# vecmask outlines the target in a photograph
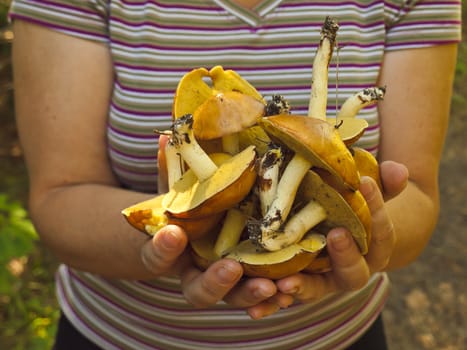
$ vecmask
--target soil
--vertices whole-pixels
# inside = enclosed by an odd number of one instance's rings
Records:
[[[460,51],[457,78],[452,108],[452,117],[440,170],[441,212],[438,225],[426,249],[417,261],[403,269],[390,273],[392,284],[392,292],[383,315],[385,323],[390,350],[411,350],[415,349],[458,350],[467,349],[467,276],[465,266],[465,258],[467,254],[467,207],[465,199],[467,191],[467,151],[465,140],[467,133],[467,59],[467,42],[464,34],[464,42]],[[10,84],[5,78],[9,73],[4,59],[0,63],[0,151],[0,192],[5,192],[25,203],[27,188],[27,180],[24,163],[14,124]]]

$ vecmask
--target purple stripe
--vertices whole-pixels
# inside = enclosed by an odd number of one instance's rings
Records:
[[[170,113],[158,112],[137,112],[133,110],[125,109],[116,105],[112,103],[112,107],[117,110],[121,112],[130,114],[131,116],[135,116],[143,118],[146,117],[166,118],[171,119]],[[305,91],[310,89],[310,85],[283,86],[279,85],[276,86],[270,85],[262,87],[263,86],[257,86],[257,91],[265,91],[265,92],[281,90],[287,91],[298,90],[303,90]],[[123,91],[144,93],[147,94],[156,94],[162,92],[157,89],[150,89],[134,88],[121,85],[120,86]],[[366,83],[360,84],[339,84],[339,88],[342,89],[357,90],[369,87],[372,87]],[[139,137],[138,134],[134,134],[128,133],[127,136],[135,136]],[[141,136],[141,138],[150,138],[150,136]],[[330,88],[335,88],[335,85],[333,86],[330,85]],[[126,133],[121,132],[122,136]]]
[[[114,328],[116,328],[123,334],[137,343],[140,343],[146,345],[150,347],[154,345],[150,343],[148,343],[138,338],[127,332],[126,333],[126,328],[122,328],[115,324],[110,325]],[[96,330],[90,328],[84,323],[83,319],[79,317],[76,313],[77,312],[73,312],[73,313],[81,322],[86,328],[95,334],[98,334]],[[121,347],[120,346],[109,340],[107,335],[104,338],[104,335],[98,335],[103,339],[105,339],[105,341],[110,343],[117,348]],[[70,269],[67,269],[71,279],[73,275],[79,284],[80,283],[80,279],[73,273],[72,273]],[[66,302],[70,309],[72,309],[70,303],[69,304],[67,299]],[[119,308],[123,309],[110,301],[109,302],[118,308]],[[81,283],[82,285],[86,285],[87,284]],[[93,290],[93,289],[88,287],[88,289]],[[109,300],[108,299],[103,297],[103,299]],[[96,312],[95,308],[94,310],[93,308],[94,312]]]
[[[152,89],[134,88],[136,87],[129,88],[129,87],[122,84],[120,80],[115,80],[115,85],[116,85],[122,89],[122,91],[128,91],[137,92],[143,94],[154,94],[152,93],[161,94],[170,94],[175,92],[175,88],[173,89],[165,89],[167,90],[159,89]],[[138,67],[138,70],[143,71],[150,71],[150,69],[149,69]],[[154,69],[154,71],[158,71],[160,69]],[[117,65],[120,66],[122,65]]]
[[[161,118],[165,117],[170,119],[171,115],[166,112],[156,112],[150,111],[152,112],[146,112],[140,111],[136,112],[136,111],[123,108],[117,105],[112,101],[111,106],[114,109],[123,113],[127,113],[132,116],[141,117],[156,117]],[[149,138],[150,136],[146,137]]]
[[[72,271],[70,270],[70,275],[74,277],[77,282],[114,306],[118,309],[121,309],[127,312],[131,315],[143,320],[151,322],[156,325],[158,324],[163,326],[168,325],[175,329],[204,330],[224,330],[222,329],[240,330],[251,327],[247,325],[244,327],[239,326],[233,327],[231,326],[205,327],[181,326],[173,324],[162,323],[141,315],[136,316],[132,310],[129,310],[121,305],[116,304],[105,295],[102,294],[84,281]],[[351,306],[348,307],[335,312],[320,320],[303,327],[290,332],[275,336],[271,336],[267,335],[263,338],[257,338],[253,341],[241,341],[241,343],[257,342],[266,341],[270,339],[277,339],[296,334],[325,322],[339,314],[344,310],[350,308]],[[352,318],[341,324],[343,325],[347,324],[356,317],[364,307],[368,305],[372,296],[376,293],[376,291],[384,281],[381,279],[375,287],[367,301],[354,315]],[[125,290],[119,289],[120,293],[127,295],[128,299],[133,299],[141,303],[154,307],[155,305],[147,303],[144,299],[135,298],[133,294],[129,293]],[[175,311],[179,313],[190,313],[194,310],[183,310],[164,307],[159,304],[155,307],[164,310]],[[218,314],[219,310],[203,310],[202,314],[211,313]],[[209,344],[226,344],[227,342],[216,342],[210,341]],[[181,339],[195,340],[196,339],[184,338]],[[301,307],[301,305],[295,305],[294,307]]]
[[[132,159],[149,160],[155,160],[158,158],[154,155],[155,156],[147,156],[135,155],[128,153],[122,152],[122,151],[115,148],[110,145],[108,145],[109,150],[114,153],[118,154],[127,158],[130,160]]]
[[[440,6],[451,5],[456,6],[461,4],[461,1],[437,1],[435,2],[424,2],[423,5],[426,6]],[[408,12],[412,9],[408,7],[406,7],[402,8],[386,1],[384,1],[384,4],[385,8],[389,8],[397,12],[404,10],[406,14]]]
[[[367,321],[362,324],[360,329],[358,330],[358,334],[354,334],[354,336],[353,341],[354,341],[366,331],[369,327],[376,319],[381,312],[383,311],[385,303],[383,302],[375,311],[372,316]],[[343,340],[336,344],[337,345],[335,346],[344,344],[348,342],[349,342],[349,338]],[[388,296],[389,293],[385,293],[384,301],[385,300],[387,300]],[[348,346],[352,344],[348,344],[347,346]]]
[[[242,45],[220,46],[207,47],[193,46],[174,47],[150,44],[148,43],[134,43],[134,44],[122,41],[111,39],[112,44],[120,45],[120,46],[132,48],[142,48],[156,50],[161,50],[169,52],[173,51],[182,52],[191,52],[195,50],[199,52],[209,52],[214,51],[218,54],[225,50],[247,50],[254,51],[257,53],[262,51],[293,49],[297,50],[302,49],[316,48],[319,43],[301,44],[268,45],[263,47],[252,45]],[[344,49],[349,46],[364,48],[369,48],[373,47],[384,46],[384,41],[377,42],[373,42],[368,44],[364,44],[357,42],[339,42],[340,49]]]
[[[14,13],[12,13],[10,17],[13,19],[18,19],[26,21],[35,24],[63,31],[76,33],[79,34],[90,37],[93,37],[101,39],[108,39],[106,35],[100,34],[93,32],[86,31],[78,29],[71,29],[68,27],[59,25],[29,17],[21,15]]]
[[[152,132],[151,134],[133,133],[132,133],[118,129],[111,125],[108,125],[108,129],[112,130],[114,133],[120,135],[137,139],[154,139],[156,142],[159,138],[159,137],[156,133]]]
[[[133,294],[129,293],[125,290],[112,285],[113,288],[118,289],[119,292],[126,295],[130,299],[137,301],[142,304],[152,307],[158,308],[163,310],[182,313],[191,313],[194,311],[199,312],[200,310],[189,309],[173,308],[161,305],[155,305],[142,298],[138,298]],[[105,294],[103,294],[90,285],[84,280],[75,273],[70,270],[70,275],[81,284],[104,300],[117,307],[129,312],[130,314],[134,314],[131,311],[122,306],[117,304]],[[219,311],[213,310],[202,310],[203,314],[204,312],[216,314]],[[181,296],[181,293],[169,293],[177,296],[177,295]],[[143,316],[141,318],[145,320],[149,320]],[[183,298],[180,299],[183,300]]]
[[[82,327],[86,329],[91,333],[95,334],[106,342],[111,344],[116,348],[120,347],[115,343],[113,342],[108,339],[107,340],[104,333],[98,332],[98,329],[90,328],[86,322],[74,311],[74,309],[69,301],[68,296],[65,292],[65,287],[64,289],[62,278],[58,278],[58,282],[57,285],[60,292],[63,296],[63,299],[61,299],[61,302],[66,304],[68,308],[73,314],[76,319],[78,319]]]
[[[313,341],[316,341],[324,338],[333,332],[352,322],[369,304],[376,293],[381,286],[384,280],[384,278],[380,278],[380,279],[375,287],[372,291],[370,295],[367,299],[365,303],[349,318],[339,325],[334,326],[332,329],[322,334],[318,337],[313,339]],[[305,329],[309,327],[307,327],[302,328]],[[301,344],[305,346],[305,343]],[[384,304],[384,301],[383,303],[380,304]],[[387,291],[386,294],[387,296]]]
[[[310,7],[313,6],[322,8],[323,7],[329,7],[348,6],[352,6],[363,9],[367,9],[370,7],[381,4],[379,0],[377,0],[372,3],[364,4],[361,2],[348,1],[344,1],[338,2],[331,4],[328,2],[308,2],[293,4],[286,4],[279,6],[282,8]]]
[[[442,40],[422,41],[415,41],[401,42],[391,43],[387,45],[387,48],[396,47],[408,47],[412,46],[421,47],[434,45],[447,44],[455,44],[459,43],[461,40],[459,37],[459,40]]]
[[[149,4],[154,5],[161,8],[172,9],[186,9],[190,10],[209,11],[219,12],[219,7],[213,6],[208,6],[210,5],[203,7],[199,6],[183,5],[178,4],[175,6],[168,5],[159,3],[160,2],[148,0],[149,1],[133,1],[121,0],[121,3],[125,4],[128,8]]]
[[[219,27],[214,27],[210,26],[206,27],[194,26],[186,25],[182,26],[178,25],[164,25],[151,21],[145,20],[137,22],[132,22],[118,17],[110,16],[110,22],[115,22],[131,28],[137,28],[145,26],[155,28],[170,30],[188,30],[194,32],[204,31],[205,32],[216,32],[220,31],[225,32],[229,29],[229,32],[246,31],[251,31],[251,27],[247,25],[241,25],[226,29],[225,26]],[[279,29],[285,28],[290,29],[306,29],[304,28],[315,30],[316,28],[320,29],[322,26],[322,22],[308,22],[303,24],[286,24],[264,25],[259,25],[255,31]],[[380,20],[376,21],[377,22],[363,24],[355,21],[343,21],[339,23],[340,27],[349,26],[353,26],[362,29],[368,30],[374,28],[383,26],[384,22]]]
[[[57,3],[52,1],[44,0],[29,0],[30,2],[34,2],[39,4],[40,5],[49,5],[56,8],[61,9],[65,9],[90,15],[95,15],[101,18],[104,18],[104,16],[100,15],[101,14],[95,11],[88,10],[81,8],[62,3]],[[64,12],[59,10],[59,14]]]
[[[367,131],[374,131],[380,128],[380,124],[378,123],[373,125],[372,125],[366,128]],[[373,106],[369,106],[372,107],[376,108],[376,107],[374,104]]]
[[[448,25],[446,24],[453,25],[461,25],[462,22],[459,20],[433,20],[429,21],[419,21],[407,23],[399,23],[396,28],[408,28],[418,26],[426,26],[433,27],[436,25]]]
[[[116,62],[114,65],[117,67],[133,70],[148,72],[175,73],[173,74],[181,75],[191,70],[191,68],[169,68],[149,66],[145,66],[133,65],[126,63],[120,62]],[[231,69],[237,71],[252,71],[283,70],[292,71],[295,69],[299,70],[302,69],[311,69],[311,64],[309,65],[291,65],[261,66],[260,68],[255,66],[223,66],[224,70]],[[368,68],[378,68],[380,65],[380,63],[373,63],[375,64],[367,63],[362,64],[354,63],[339,63],[339,68],[349,68],[353,69]],[[158,91],[163,93],[172,92],[171,90],[153,90]],[[331,69],[336,67],[336,63],[331,63],[330,65]],[[120,82],[116,82],[121,86],[123,87]]]
[[[95,294],[99,297],[115,307],[115,309],[120,309],[135,317],[144,321],[148,321],[153,323],[156,325],[166,326],[168,325],[176,329],[203,330],[207,330],[212,329],[205,327],[197,327],[190,325],[184,326],[168,323],[156,322],[160,320],[149,318],[140,314],[134,314],[135,310],[129,309],[122,305],[116,303],[106,295],[97,290],[82,279],[71,270],[69,270],[70,278],[74,279],[78,283],[83,287]],[[149,307],[184,314],[190,313],[197,314],[201,313],[204,314],[218,314],[220,310],[212,309],[198,310],[191,308],[188,309],[172,308],[165,306],[148,303],[145,299],[137,298],[132,294],[123,289],[118,288],[119,292],[127,296],[129,300],[134,300],[142,304],[148,305]],[[249,326],[238,326],[234,327],[221,325],[214,329],[242,329],[249,328]],[[243,312],[243,310],[232,309],[231,311]],[[182,296],[179,300],[184,300]],[[179,292],[175,295],[181,295]],[[184,339],[190,339],[189,337]]]

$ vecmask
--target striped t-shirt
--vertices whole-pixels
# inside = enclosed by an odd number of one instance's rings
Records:
[[[233,69],[255,86],[267,99],[273,94],[282,94],[292,106],[292,113],[303,114],[307,112],[310,89],[312,64],[319,40],[321,25],[328,14],[339,21],[338,44],[338,61],[335,54],[329,72],[328,116],[333,116],[339,105],[351,94],[376,84],[384,52],[460,41],[460,0],[405,1],[401,0],[346,1],[264,0],[253,10],[243,9],[230,0],[195,0],[187,1],[165,0],[17,0],[12,3],[11,17],[36,23],[67,34],[109,45],[114,63],[115,79],[108,119],[108,150],[114,172],[124,187],[155,193],[157,171],[156,164],[157,142],[152,129],[167,129],[171,123],[171,107],[174,91],[180,78],[193,68],[221,65],[226,69]],[[57,286],[59,302],[67,317],[83,334],[105,349],[234,349],[343,349],[355,341],[369,326],[381,311],[388,292],[388,281],[385,274],[375,274],[366,287],[356,292],[333,295],[315,304],[297,304],[259,321],[250,320],[244,310],[234,309],[222,303],[205,310],[195,310],[183,300],[178,279],[162,278],[147,282],[111,280],[63,266],[57,272]],[[379,138],[379,125],[376,105],[362,110],[358,117],[367,119],[370,126],[358,144],[377,154]]]

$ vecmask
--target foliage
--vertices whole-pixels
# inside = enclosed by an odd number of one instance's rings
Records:
[[[34,242],[38,237],[31,222],[27,217],[27,212],[18,201],[10,201],[6,194],[0,194],[0,294],[5,295],[11,295],[14,290],[14,282],[18,274],[20,274],[22,269],[21,265],[24,257],[31,253],[33,249]]]
[[[57,317],[56,307],[43,305],[43,297],[53,295],[53,291],[47,283],[41,283],[41,279],[49,275],[49,271],[45,269],[42,263],[37,264],[35,257],[37,253],[37,233],[28,217],[27,212],[20,202],[11,200],[6,194],[0,193],[0,323],[2,327],[0,331],[0,349],[41,349],[50,348],[55,330],[54,324]]]

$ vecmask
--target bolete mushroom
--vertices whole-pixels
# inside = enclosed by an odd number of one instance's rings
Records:
[[[162,207],[162,202],[164,195],[162,194],[145,201],[136,204],[126,208],[121,212],[129,224],[140,231],[150,235],[153,235],[163,227],[167,225],[172,224],[182,227],[191,239],[195,239],[201,237],[209,232],[217,226],[225,214],[221,212],[199,218],[178,218],[173,216]]]
[[[235,154],[239,152],[239,138],[238,133],[256,124],[265,112],[265,105],[261,102],[249,95],[234,91],[229,91],[218,93],[205,100],[193,113],[193,129],[195,137],[199,140],[205,140],[222,139],[223,151],[231,154]]]
[[[381,181],[378,161],[372,153],[365,149],[360,147],[351,147],[350,150],[355,161],[357,168],[361,176],[368,176],[374,179],[381,191],[383,189]]]
[[[306,237],[297,244],[291,245],[281,250],[275,252],[271,252],[259,249],[251,240],[243,240],[230,251],[225,257],[233,259],[241,263],[243,267],[245,276],[275,279],[279,279],[298,272],[309,266],[326,244],[325,236],[321,234],[310,232]],[[195,262],[200,268],[205,269],[220,257],[214,251],[214,245],[218,235],[214,232],[196,240],[190,242],[193,256]]]
[[[250,240],[243,241],[234,248],[226,257],[239,261],[242,265],[244,270],[244,274],[251,277],[261,277],[273,279],[279,279],[301,271],[310,264],[326,245],[326,239],[324,235],[316,233],[309,233],[299,242],[288,246],[278,251],[272,252],[258,249],[257,245]]]
[[[359,176],[355,166],[355,163],[350,152],[341,139],[336,129],[326,121],[316,118],[305,116],[286,114],[272,116],[262,118],[259,123],[268,134],[273,141],[279,144],[283,144],[293,151],[306,159],[314,166],[325,169],[349,187],[354,190],[358,189],[360,182]]]
[[[172,109],[173,120],[187,114],[193,114],[196,109],[209,98],[216,95],[220,92],[224,92],[235,91],[251,97],[264,104],[263,98],[252,85],[233,70],[224,70],[222,66],[215,66],[209,71],[205,68],[197,68],[185,74],[179,82],[175,91]]]
[[[172,137],[181,157],[190,167],[172,186],[162,200],[162,205],[166,211],[175,217],[190,218],[207,216],[227,210],[242,200],[249,192],[256,180],[256,173],[254,168],[256,157],[254,146],[249,147],[224,162],[218,166],[204,151],[197,142],[192,130],[193,120],[192,115],[186,115],[175,120],[172,129]]]
[[[366,88],[354,94],[345,100],[335,118],[326,118],[329,123],[334,125],[346,146],[351,146],[362,136],[368,126],[368,122],[366,120],[356,117],[361,109],[374,104],[384,98],[386,87],[373,87],[371,88]]]
[[[175,120],[169,133],[170,137],[168,144],[176,150],[168,153],[167,157],[176,157],[175,161],[167,160],[167,164],[178,167],[177,159],[186,163],[190,168],[176,179],[167,193],[137,204],[123,210],[122,213],[133,226],[145,232],[152,234],[165,225],[171,223],[179,225],[186,229],[190,239],[197,238],[205,234],[217,224],[223,216],[225,211],[240,202],[250,191],[256,180],[255,162],[257,156],[253,145],[234,156],[223,154],[208,155],[200,146],[193,134],[193,116],[189,114]],[[202,220],[206,221],[204,226]]]
[[[369,90],[351,97],[344,103],[335,123],[326,118],[328,67],[336,43],[337,21],[327,16],[321,32],[321,38],[313,66],[312,88],[308,116],[289,114],[289,104],[280,96],[274,95],[271,102],[266,103],[257,90],[237,73],[217,66],[209,70],[202,68],[193,70],[182,78],[175,94],[173,112],[174,121],[172,129],[167,133],[170,137],[167,155],[173,167],[168,193],[129,208],[124,213],[130,223],[142,230],[154,232],[169,222],[191,223],[198,233],[190,235],[190,244],[195,262],[203,269],[222,257],[234,258],[242,264],[246,275],[277,279],[303,270],[312,272],[327,266],[316,267],[312,260],[318,258],[326,263],[330,260],[325,255],[326,234],[333,227],[345,227],[351,232],[362,253],[366,255],[371,234],[371,216],[365,200],[359,191],[360,177],[376,169],[373,161],[368,171],[359,162],[367,163],[369,156],[355,147],[349,148],[363,133],[368,124],[355,116],[360,109],[376,101],[381,94],[379,90]],[[231,154],[208,154],[204,142],[212,146],[211,140],[228,139],[234,135],[239,141],[223,143]],[[202,227],[195,226],[201,223],[206,224]]]

